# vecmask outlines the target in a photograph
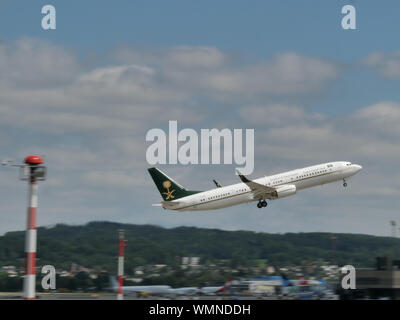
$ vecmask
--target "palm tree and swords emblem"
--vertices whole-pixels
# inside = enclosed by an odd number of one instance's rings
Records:
[[[166,195],[166,200],[172,199],[176,198],[172,195],[174,194],[172,193],[176,191],[174,189],[170,190],[171,186],[171,182],[167,180],[165,181],[164,181],[162,185],[163,185],[163,187],[168,191],[166,192],[161,193],[165,195]]]

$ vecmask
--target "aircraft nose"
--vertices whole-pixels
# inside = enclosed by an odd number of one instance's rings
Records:
[[[362,168],[362,166],[361,165],[355,164],[354,167],[355,168],[357,172],[361,170]]]

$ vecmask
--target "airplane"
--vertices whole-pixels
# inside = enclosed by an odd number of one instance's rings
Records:
[[[167,285],[149,285],[147,286],[122,286],[122,289],[124,293],[129,294],[155,294],[159,295],[168,294],[171,292],[171,286]],[[118,288],[118,283],[115,278],[110,276],[111,289],[116,292],[117,292]]]
[[[267,207],[267,200],[274,200],[293,195],[299,190],[342,180],[344,187],[347,187],[346,179],[351,177],[361,170],[363,166],[349,162],[340,161],[338,162],[325,163],[285,172],[271,176],[267,176],[254,180],[250,180],[246,177],[238,172],[239,177],[243,183],[220,187],[206,191],[198,191],[188,190],[161,171],[154,167],[148,169],[148,170],[164,201],[152,206],[160,206],[165,209],[177,211],[188,211],[215,210],[253,201],[257,201],[257,208]]]
[[[226,283],[222,286],[214,287],[200,287],[202,288],[194,287],[189,287],[173,288],[168,285],[159,285],[137,286],[122,286],[122,289],[125,294],[150,294],[166,296],[170,297],[174,297],[184,295],[193,295],[198,294],[209,295],[216,294],[222,292],[226,289],[230,288],[232,283],[232,279],[228,279]],[[118,288],[118,283],[116,278],[109,276],[111,286],[110,287],[113,291],[117,292]]]
[[[199,295],[197,294],[206,295],[214,295],[223,292],[227,289],[230,289],[232,284],[233,278],[229,278],[222,286],[216,286],[194,287],[171,288],[169,291],[170,296],[189,295]]]
[[[172,288],[170,291],[170,295],[173,296],[178,296],[183,295],[185,296],[198,294],[199,292],[199,288],[195,287],[184,287],[180,288]]]
[[[205,295],[214,295],[223,292],[227,289],[230,289],[232,284],[233,279],[231,278],[227,280],[224,285],[217,287],[219,286],[210,286],[202,287],[198,288],[198,293]]]

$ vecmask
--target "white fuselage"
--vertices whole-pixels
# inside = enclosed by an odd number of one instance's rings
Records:
[[[167,296],[171,297],[185,295],[206,294],[214,294],[223,287],[202,287],[204,288],[191,287],[173,288],[167,285],[153,285],[151,286],[123,286],[122,289],[124,293],[129,294],[135,293],[140,294],[158,295]],[[113,290],[117,292],[117,286]]]
[[[149,286],[123,286],[122,288],[124,293],[138,293],[157,294],[168,294],[170,293],[172,289],[170,286],[164,285],[151,285]],[[117,290],[117,288],[114,289]]]
[[[295,187],[296,191],[303,189],[338,181],[348,178],[360,171],[362,167],[358,165],[347,162],[331,162],[294,170],[253,180],[255,182],[265,186],[277,188],[284,186]],[[252,201],[259,201],[259,198],[255,198],[252,191],[249,186],[244,183],[239,183],[233,185],[217,188],[192,195],[172,201],[178,203],[172,210],[179,211],[183,211],[188,210],[192,211],[209,210],[214,210]]]

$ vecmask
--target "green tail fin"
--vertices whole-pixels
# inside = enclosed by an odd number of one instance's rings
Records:
[[[161,195],[164,201],[170,201],[174,200],[194,194],[201,192],[202,191],[193,191],[187,190],[182,186],[155,167],[147,169],[149,172]]]

